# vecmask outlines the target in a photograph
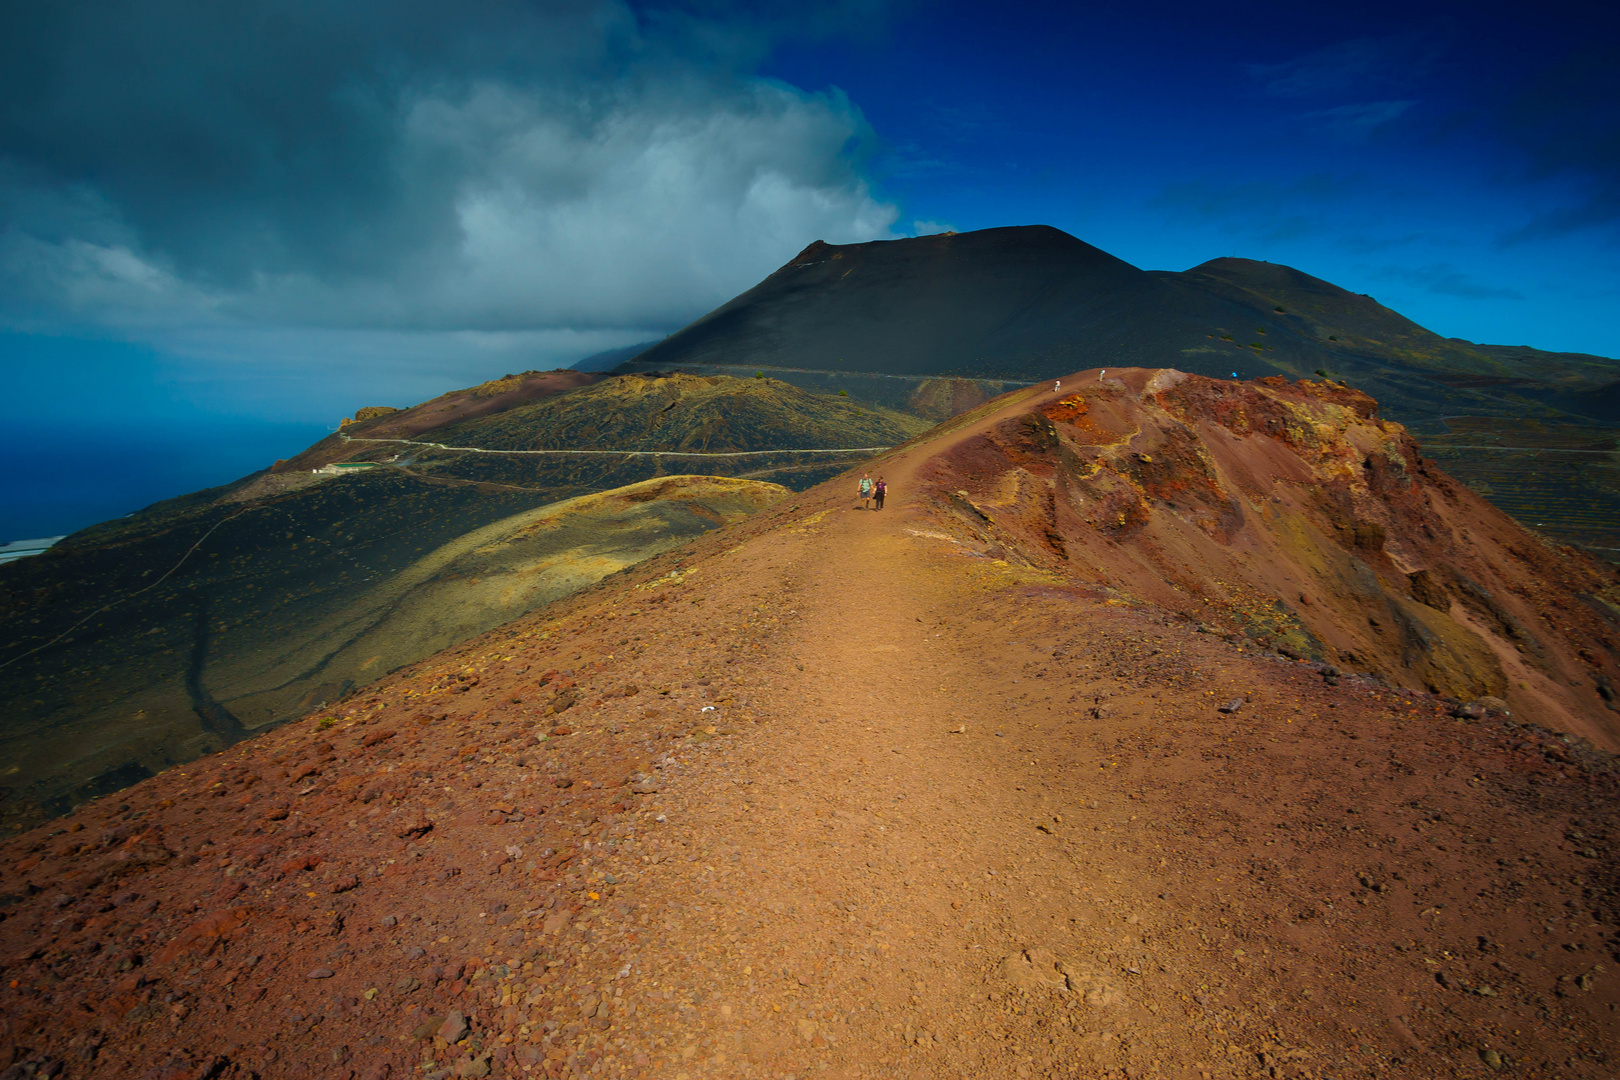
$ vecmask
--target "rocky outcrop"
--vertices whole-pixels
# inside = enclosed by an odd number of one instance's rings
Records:
[[[1124,599],[1162,605],[1218,634],[1404,687],[1469,700],[1492,695],[1550,727],[1616,746],[1620,722],[1603,691],[1617,679],[1620,581],[1612,567],[1540,539],[1434,467],[1402,426],[1379,419],[1374,399],[1336,383],[1276,378],[1231,383],[1166,369],[1125,369],[1076,378],[1075,390],[959,445],[933,465],[938,497],[987,552],[1117,589]]]

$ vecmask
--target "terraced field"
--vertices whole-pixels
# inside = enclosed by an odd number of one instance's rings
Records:
[[[1525,525],[1559,541],[1583,547],[1610,561],[1620,561],[1620,429],[1487,417],[1452,417],[1408,426],[1422,444],[1425,453],[1456,478]]]

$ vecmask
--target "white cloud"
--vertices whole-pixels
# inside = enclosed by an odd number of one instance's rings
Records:
[[[466,178],[455,202],[463,239],[454,261],[430,288],[429,305],[443,308],[442,318],[499,326],[624,326],[627,310],[643,325],[677,325],[756,282],[813,239],[846,242],[888,237],[898,211],[876,200],[842,158],[844,146],[862,133],[860,115],[844,100],[757,82],[726,102],[672,108],[648,102],[625,104],[585,127],[499,87],[481,87],[461,101],[424,100],[412,108],[412,135],[423,144],[452,146],[467,156]]]

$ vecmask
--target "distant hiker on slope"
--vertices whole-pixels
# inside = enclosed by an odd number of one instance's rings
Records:
[[[870,503],[873,491],[873,482],[869,474],[863,474],[859,482],[858,491],[859,497],[862,501],[862,508],[866,509],[870,509]]]
[[[886,484],[884,478],[880,476],[876,481],[873,490],[873,496],[875,503],[875,509],[880,510],[883,508],[884,502],[886,495]]]

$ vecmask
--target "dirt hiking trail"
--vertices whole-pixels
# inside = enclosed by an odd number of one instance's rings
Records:
[[[884,511],[858,509],[853,475],[628,572],[591,591],[386,679],[341,708],[116,795],[5,847],[5,995],[5,1076],[822,1078],[1609,1077],[1617,1073],[1612,784],[1544,739],[1446,715],[1432,699],[1225,641],[1128,597],[990,556],[939,510],[927,462],[1047,395],[1041,386],[970,422],[873,462],[891,489]]]

